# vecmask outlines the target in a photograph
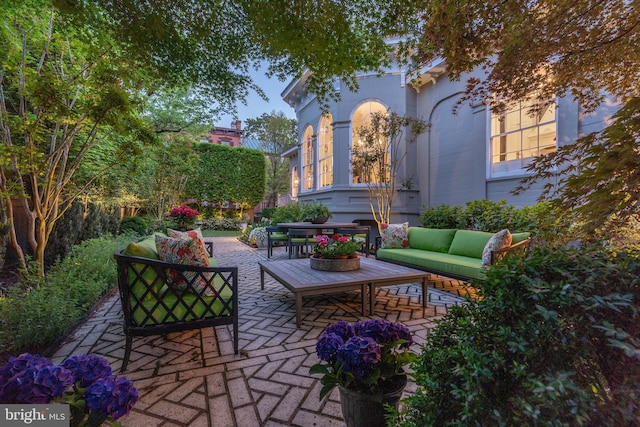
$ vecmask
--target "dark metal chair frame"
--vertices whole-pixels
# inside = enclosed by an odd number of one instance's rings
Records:
[[[316,235],[317,231],[316,229],[295,229],[293,228],[288,230],[288,244],[289,258],[291,258],[293,251],[294,246],[296,250],[296,257],[298,257],[300,253],[300,248],[305,247],[307,256],[308,254],[309,256],[311,245],[316,241],[312,239]],[[294,239],[303,239],[304,237],[304,241],[294,241]]]
[[[266,227],[267,235],[267,257],[269,258],[272,256],[274,243],[279,242],[288,243],[288,235],[286,239],[272,239],[272,234],[277,233],[287,233],[287,229],[282,227],[272,226]],[[288,245],[286,245],[284,249],[288,250]]]
[[[176,264],[134,256],[123,255],[124,248],[113,253],[117,263],[119,293],[124,317],[125,353],[121,371],[126,369],[132,347],[132,337],[137,336],[146,336],[161,335],[174,332],[226,325],[233,325],[233,341],[234,353],[238,355],[238,267],[204,267]],[[194,285],[197,281],[204,284],[206,289],[212,290],[212,297],[198,291]],[[155,279],[150,283],[145,275],[150,269],[155,272]],[[232,295],[228,298],[224,298],[218,293],[221,289],[230,290]],[[131,291],[136,284],[144,289],[142,294],[136,295]],[[176,282],[186,284],[189,290],[180,290],[176,288]],[[157,318],[156,309],[166,312],[161,319]],[[141,321],[134,320],[134,313],[145,316]],[[174,309],[180,309],[185,313],[177,317]],[[168,292],[175,301],[168,303],[166,297]],[[212,242],[205,242],[210,255]],[[186,295],[191,295],[192,302],[186,301]],[[167,272],[173,271],[173,279]],[[217,284],[213,283],[219,277]],[[200,313],[195,312],[196,307]]]

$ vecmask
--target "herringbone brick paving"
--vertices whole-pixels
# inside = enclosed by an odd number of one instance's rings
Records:
[[[128,416],[120,420],[124,427],[178,426],[209,427],[344,426],[337,389],[321,402],[318,397],[321,385],[318,377],[309,375],[309,367],[318,361],[315,352],[315,342],[326,326],[339,320],[355,321],[367,318],[360,315],[360,293],[353,292],[303,298],[302,328],[295,328],[295,300],[291,293],[269,276],[265,276],[265,289],[261,291],[258,261],[266,259],[266,251],[250,248],[232,237],[213,238],[214,255],[219,265],[237,265],[239,272],[239,338],[240,354],[233,355],[231,328],[226,326],[151,337],[135,338],[130,362],[125,375],[135,383],[141,398]],[[467,289],[458,282],[433,275],[435,287],[429,287],[427,308],[421,308],[419,284],[413,284],[378,288],[374,316],[401,322],[409,327],[417,344],[413,350],[418,350],[434,324],[434,320],[442,316],[450,306],[462,303]],[[71,355],[93,353],[106,357],[117,374],[121,365],[125,343],[118,297],[115,293],[55,352],[54,361],[59,362]],[[283,248],[276,248],[272,260],[287,257]],[[409,382],[404,395],[415,392],[415,384]]]

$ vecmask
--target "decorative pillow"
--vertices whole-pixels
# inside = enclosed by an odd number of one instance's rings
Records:
[[[511,245],[512,239],[512,235],[508,229],[503,229],[494,234],[489,240],[486,245],[483,251],[482,256],[482,268],[486,268],[490,267],[491,263],[491,252],[495,250],[499,250],[507,247]]]
[[[168,228],[167,233],[168,237],[184,240],[186,239],[197,238],[198,240],[198,253],[199,257],[209,258],[209,257],[201,230],[199,227],[192,230],[189,230],[184,232]]]
[[[385,249],[398,248],[405,248],[409,247],[408,236],[408,222],[398,224],[381,224],[381,248]]]
[[[156,236],[156,245],[159,257],[162,261],[175,264],[209,267],[209,262],[208,257],[199,255],[198,237],[187,239],[177,239],[169,237]],[[190,282],[196,277],[198,273],[185,271],[181,273],[176,270],[168,270],[174,284],[178,289],[187,290],[193,290],[187,285],[186,279]],[[206,288],[206,280],[200,279],[193,282],[193,286],[200,294],[204,290],[204,295],[213,295],[213,291],[209,288]]]

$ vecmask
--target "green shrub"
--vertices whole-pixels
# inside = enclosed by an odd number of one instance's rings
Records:
[[[246,221],[239,217],[233,218],[209,218],[202,221],[201,227],[206,230],[224,230],[239,231],[241,228],[241,224]]]
[[[40,347],[45,346],[63,337],[66,331],[84,317],[94,304],[117,284],[115,261],[113,257],[114,251],[131,240],[131,236],[123,235],[116,238],[100,238],[88,240],[74,247],[67,257],[53,265],[49,271],[44,284],[37,286],[14,286],[7,293],[6,298],[0,298],[0,347],[15,350],[25,347]]]
[[[120,223],[119,230],[120,233],[130,233],[132,232],[142,236],[148,233],[151,221],[147,218],[134,216],[129,216],[123,218]]]
[[[640,260],[637,253],[607,252],[594,248],[576,250],[542,247],[533,250],[529,258],[510,257],[488,271],[486,280],[479,282],[479,298],[449,311],[427,337],[418,363],[412,366],[416,373],[417,393],[410,398],[400,421],[405,426],[638,426],[640,407],[640,325],[638,318],[640,303]]]
[[[442,205],[430,208],[423,207],[420,220],[423,227],[432,228],[449,228],[466,229],[493,232],[506,228],[513,232],[530,232],[540,241],[556,244],[569,242],[574,238],[571,225],[566,216],[556,211],[553,205],[549,203],[539,203],[531,207],[516,208],[505,201],[495,202],[483,199],[469,202],[464,207],[456,206]]]

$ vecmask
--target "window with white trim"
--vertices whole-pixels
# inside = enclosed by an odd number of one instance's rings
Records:
[[[513,173],[521,173],[535,156],[556,152],[556,107],[555,100],[541,99],[534,94],[524,100],[508,104],[505,111],[499,114],[491,114],[490,137],[490,172],[491,176],[507,175]]]
[[[319,142],[318,152],[319,176],[319,183],[321,188],[331,186],[333,182],[333,136],[332,115],[327,113],[320,119],[318,142]]]
[[[302,159],[303,163],[302,167],[303,179],[303,191],[314,190],[314,143],[313,130],[311,126],[307,126],[304,133],[302,145],[303,151]]]
[[[293,200],[297,200],[298,196],[299,186],[299,177],[297,165],[292,168],[291,181],[291,199]]]

